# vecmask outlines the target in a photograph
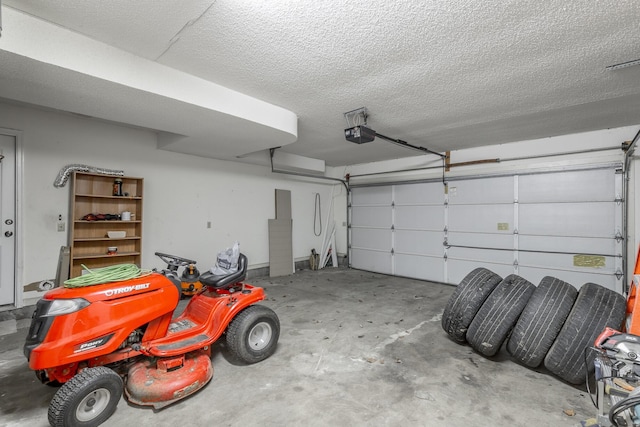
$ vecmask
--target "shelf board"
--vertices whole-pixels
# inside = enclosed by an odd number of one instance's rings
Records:
[[[142,196],[116,196],[110,195],[88,194],[75,194],[75,197],[98,198],[108,199],[127,200],[142,200]]]
[[[79,224],[121,224],[140,223],[143,221],[139,220],[131,220],[127,221],[119,220],[100,220],[90,221],[78,219],[79,220],[74,220],[74,223]]]
[[[77,237],[72,240],[75,242],[92,242],[109,241],[130,240],[139,240],[142,238],[139,236],[125,236],[127,237],[119,238],[99,237],[95,237],[79,238]]]
[[[119,252],[112,255],[105,254],[107,253],[101,254],[94,254],[78,255],[73,257],[74,260],[88,259],[107,258],[129,257],[134,256],[139,256],[141,252]]]

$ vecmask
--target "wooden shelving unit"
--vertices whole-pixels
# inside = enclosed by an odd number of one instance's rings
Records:
[[[72,217],[70,229],[70,277],[80,276],[84,265],[89,269],[124,263],[141,264],[143,187],[143,178],[123,177],[79,172],[75,172],[72,181],[71,213]],[[105,214],[118,215],[126,211],[131,212],[131,220],[82,220],[88,214]],[[115,178],[122,179],[122,196],[113,196],[113,190]],[[126,231],[124,238],[110,238],[106,235],[108,231]],[[117,247],[116,254],[108,254],[108,247]]]

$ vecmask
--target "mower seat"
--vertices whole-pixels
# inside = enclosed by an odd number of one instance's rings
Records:
[[[199,279],[202,284],[217,289],[228,289],[237,283],[243,281],[246,277],[248,263],[247,258],[244,254],[240,253],[238,261],[238,269],[236,272],[225,275],[215,275],[209,271],[202,274]]]

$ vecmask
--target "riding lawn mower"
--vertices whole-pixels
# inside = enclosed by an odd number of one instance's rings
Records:
[[[268,307],[255,304],[266,297],[262,288],[243,283],[247,270],[247,257],[240,253],[237,272],[226,275],[214,275],[208,272],[198,276],[202,287],[191,298],[182,314],[173,317],[183,290],[177,267],[195,263],[187,259],[161,253],[169,269],[121,281],[74,288],[62,287],[48,291],[37,304],[23,351],[36,375],[45,384],[60,386],[49,405],[48,418],[53,427],[72,426],[94,427],[101,424],[113,414],[123,392],[130,403],[160,409],[192,394],[204,387],[212,377],[211,346],[224,335],[230,353],[242,362],[249,364],[263,361],[275,352],[281,326],[276,313]]]

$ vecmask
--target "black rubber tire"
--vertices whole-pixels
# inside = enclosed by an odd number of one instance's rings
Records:
[[[495,288],[483,304],[471,323],[466,334],[467,341],[476,351],[485,356],[493,356],[499,351],[508,334],[517,320],[535,289],[535,285],[520,276],[512,274],[503,279]]]
[[[231,322],[227,330],[226,341],[231,352],[236,358],[245,363],[250,364],[259,362],[267,358],[273,354],[276,349],[280,331],[280,325],[278,316],[274,311],[267,307],[259,305],[252,305],[240,312]]]
[[[501,282],[502,278],[498,275],[485,268],[476,268],[465,276],[449,299],[442,316],[442,327],[454,341],[462,343],[466,342],[466,336],[467,330],[477,312],[496,285]]]
[[[569,315],[544,360],[544,364],[547,369],[567,382],[573,384],[581,384],[585,382],[587,372],[592,373],[594,370],[593,361],[595,357],[595,351],[586,350],[593,345],[598,335],[607,327],[619,330],[625,317],[626,303],[624,296],[602,286],[592,283],[586,283],[579,291],[578,296]]]
[[[123,392],[123,382],[120,376],[111,369],[104,367],[95,367],[82,370],[69,381],[62,385],[55,394],[50,404],[48,412],[49,423],[54,427],[97,427],[109,418],[115,411]]]
[[[570,284],[554,277],[546,276],[541,281],[532,295],[515,325],[507,343],[507,350],[512,357],[522,364],[534,368],[541,364],[561,329],[571,310],[578,294],[577,289]]]

